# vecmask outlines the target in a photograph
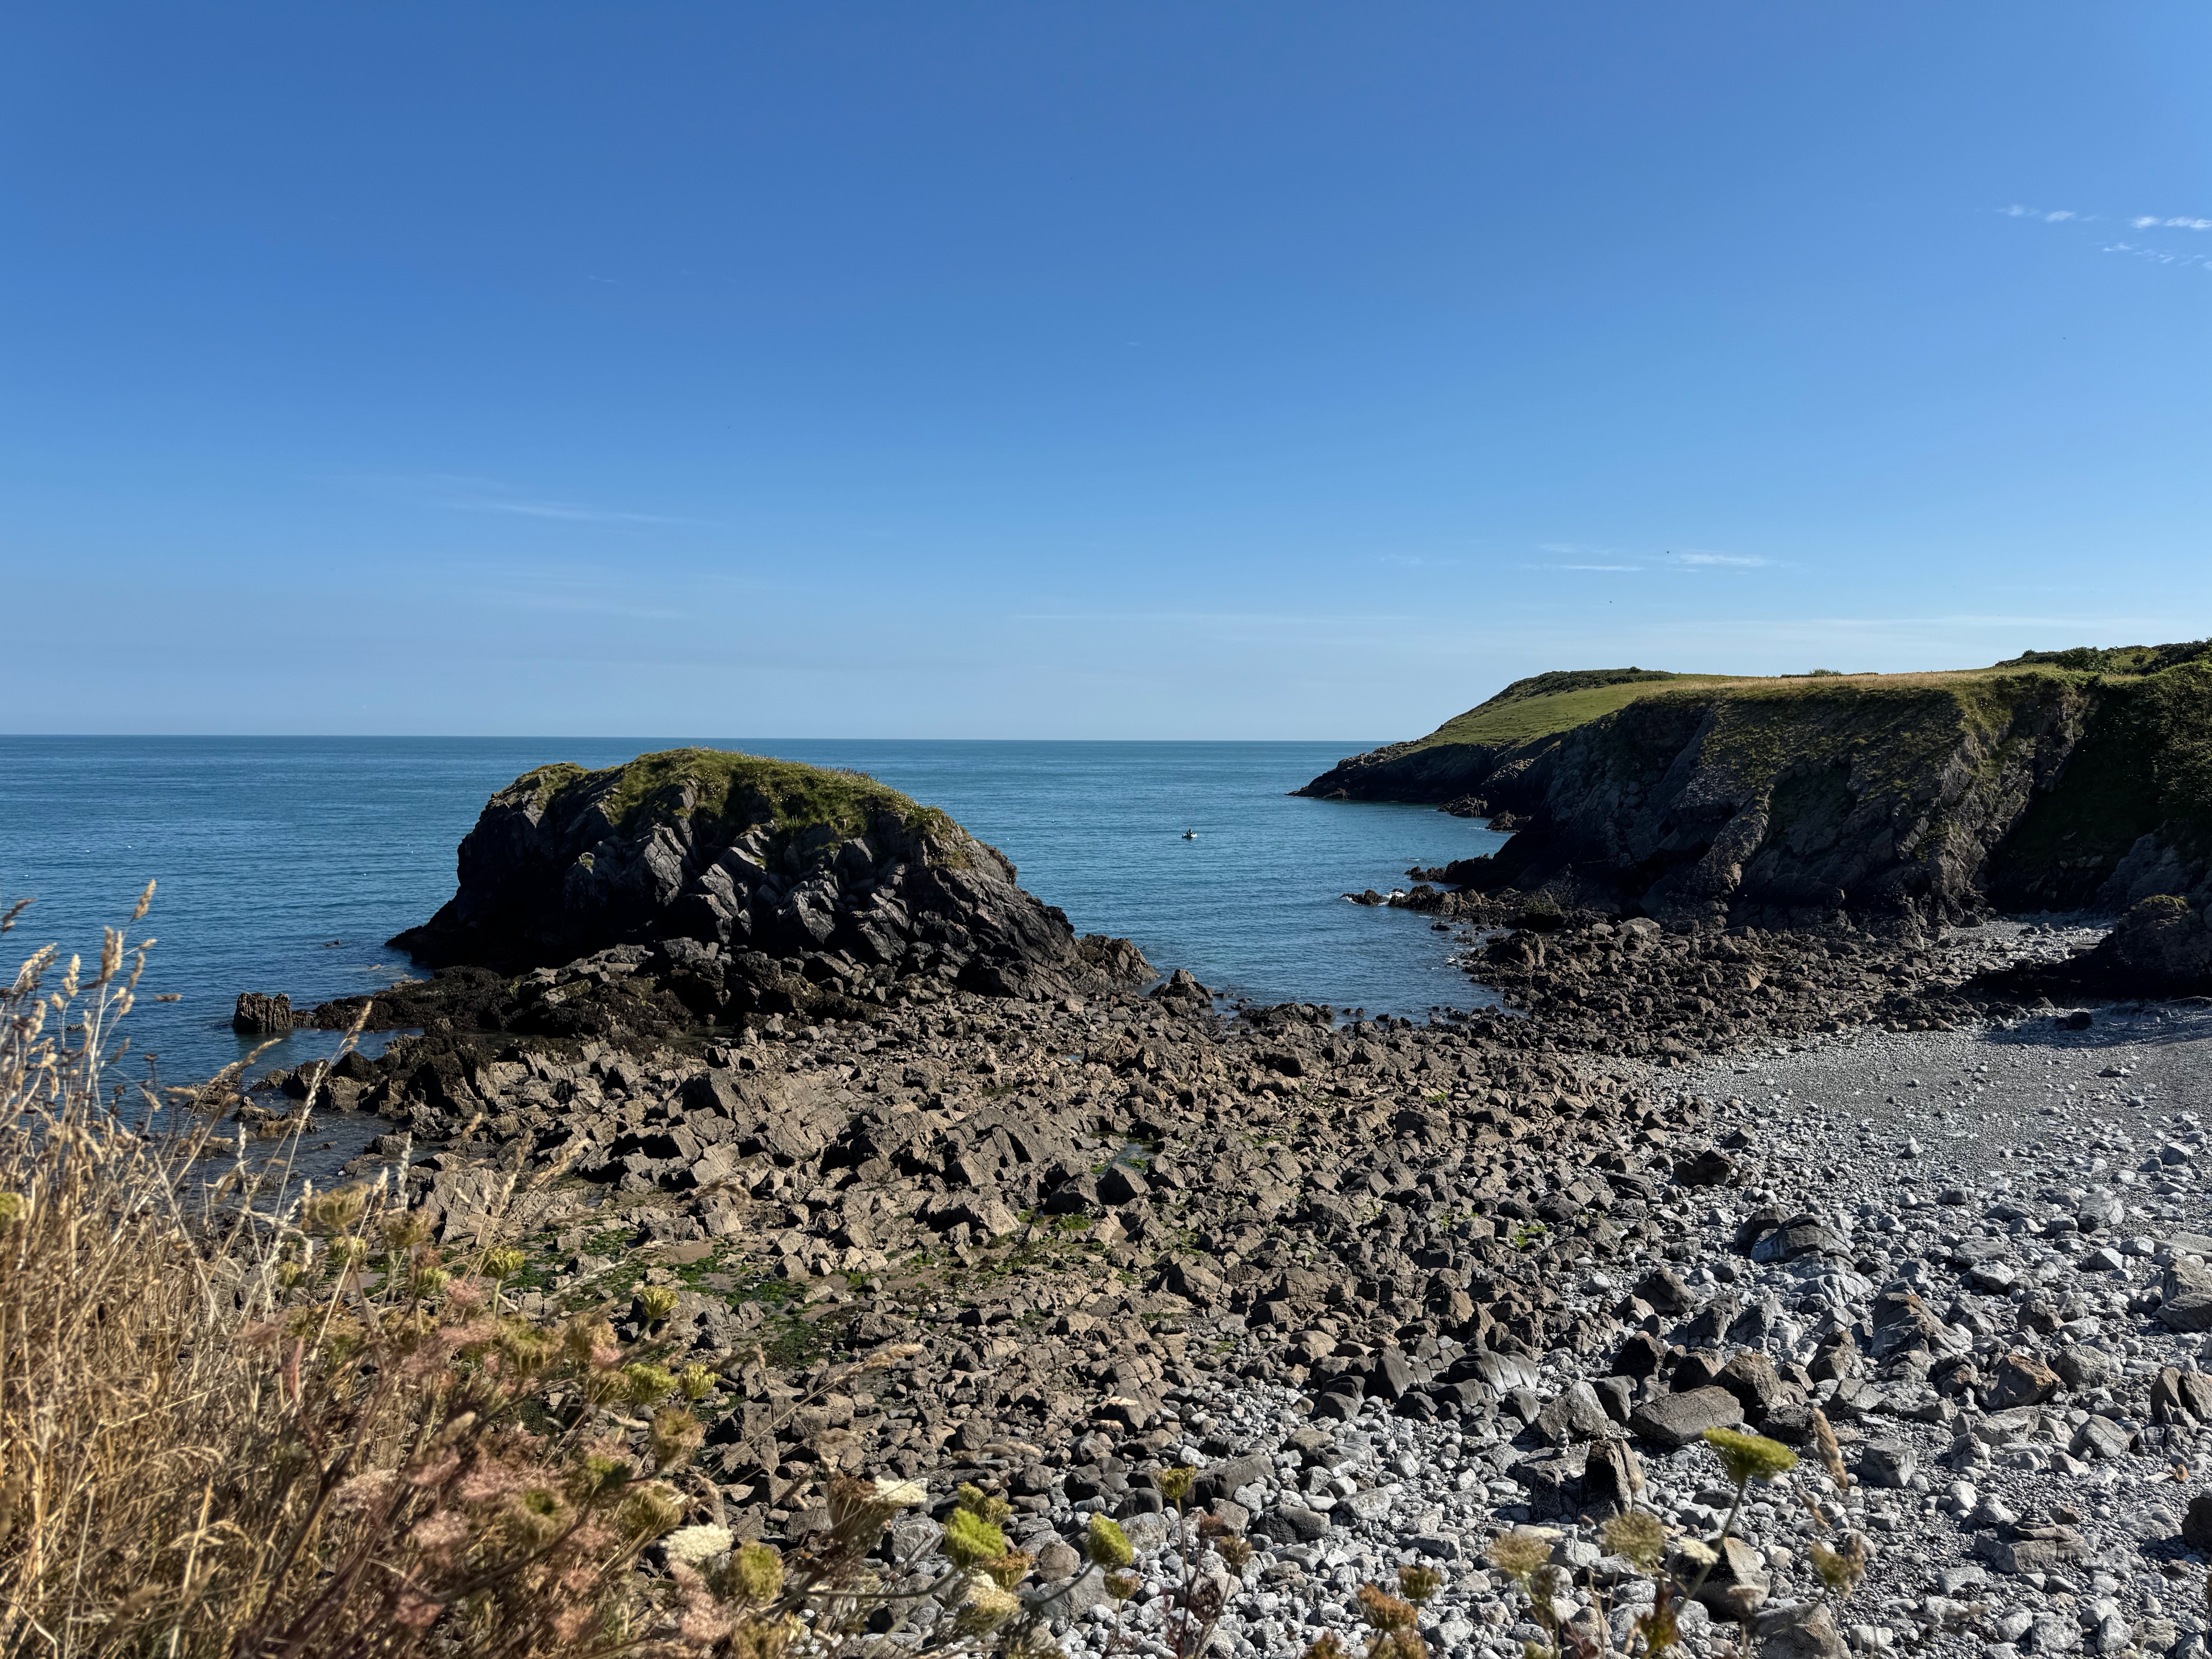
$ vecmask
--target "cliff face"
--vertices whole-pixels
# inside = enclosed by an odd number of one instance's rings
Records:
[[[560,764],[530,773],[493,796],[459,851],[459,891],[428,922],[390,941],[430,964],[473,963],[508,971],[556,965],[618,945],[656,944],[690,969],[714,975],[788,958],[839,957],[879,977],[927,973],[984,991],[1043,993],[1150,978],[1151,969],[1127,941],[1077,938],[1065,915],[1019,888],[1012,863],[941,813],[862,776],[717,750],[684,750],[656,753],[599,773]]]
[[[1423,873],[1477,892],[1533,895],[1681,921],[1802,925],[1847,913],[1866,917],[1951,916],[1988,908],[2120,908],[2154,892],[2205,895],[2212,856],[2212,668],[2199,656],[2134,675],[2031,661],[1961,673],[1623,687],[1629,699],[1607,714],[1485,753],[1478,744],[1405,746],[1337,768],[1307,792],[1373,794],[1395,786],[1414,799],[1475,798],[1488,812],[1513,812],[1522,827],[1497,855]]]
[[[1515,752],[1513,746],[1480,744],[1404,742],[1348,757],[1295,793],[1323,799],[1447,803],[1464,799],[1497,774],[1502,763]],[[1535,745],[1538,752],[1553,745],[1548,742]]]

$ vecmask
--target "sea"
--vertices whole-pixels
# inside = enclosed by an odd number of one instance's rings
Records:
[[[171,1084],[200,1081],[261,1047],[229,1029],[240,991],[285,992],[297,1006],[374,988],[422,971],[384,943],[453,896],[456,848],[491,793],[521,774],[552,761],[608,767],[648,750],[696,744],[860,770],[949,814],[1015,861],[1023,886],[1065,910],[1078,930],[1131,937],[1162,973],[1184,967],[1224,997],[1417,1017],[1495,1002],[1453,963],[1454,939],[1416,913],[1348,902],[1346,893],[1405,886],[1407,869],[1491,852],[1505,840],[1482,823],[1418,806],[1310,800],[1288,793],[1370,742],[1011,742],[687,738],[148,738],[0,736],[0,909],[33,900],[0,944],[7,969],[48,942],[95,960],[104,924],[155,940],[129,1027],[128,1070]],[[259,1054],[252,1070],[296,1064],[329,1051],[331,1034],[300,1032]],[[128,921],[147,881],[157,886],[145,921]]]

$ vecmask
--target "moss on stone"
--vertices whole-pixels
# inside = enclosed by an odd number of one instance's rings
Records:
[[[588,775],[584,768],[570,763],[556,763],[542,767],[523,775],[501,793],[504,796],[520,796],[526,799],[532,810],[541,812],[563,787]]]
[[[690,817],[720,838],[732,839],[751,826],[764,826],[781,838],[824,826],[842,836],[863,835],[878,817],[890,816],[909,831],[940,846],[951,862],[961,862],[965,837],[951,817],[858,772],[817,767],[735,751],[696,747],[646,753],[621,766],[592,773],[567,763],[542,768],[518,780],[508,793],[528,789],[532,805],[542,811],[561,795],[580,791],[596,799],[617,830],[624,832]]]

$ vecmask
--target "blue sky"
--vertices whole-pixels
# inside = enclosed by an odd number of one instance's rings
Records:
[[[2205,461],[2212,453],[2212,13],[2200,4],[1154,4],[46,6],[17,13],[0,67],[0,600],[11,612],[0,684],[9,730],[1363,738],[1417,733],[1527,672],[1615,664],[1747,672],[1962,665],[2040,647],[2212,634]]]

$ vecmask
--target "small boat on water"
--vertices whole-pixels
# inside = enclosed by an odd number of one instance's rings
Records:
[[[1197,838],[1197,832],[1194,830],[1186,830],[1182,834],[1182,838],[1187,840],[1194,840]]]

